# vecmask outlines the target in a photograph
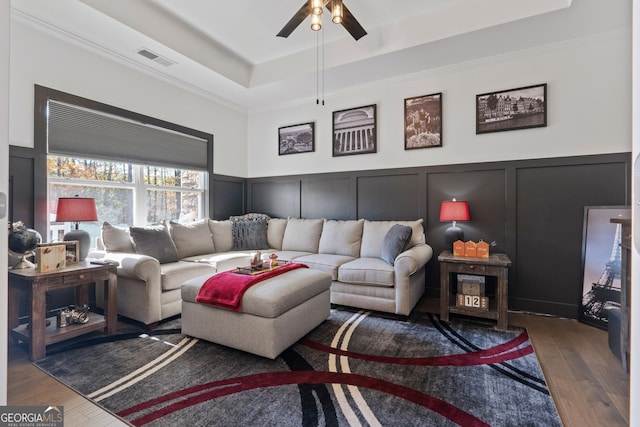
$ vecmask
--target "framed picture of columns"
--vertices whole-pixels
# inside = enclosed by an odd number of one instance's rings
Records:
[[[476,95],[476,134],[514,130],[547,126],[547,84],[537,85]]]
[[[377,152],[377,133],[376,104],[332,112],[333,113],[333,157],[340,156],[373,153]]]
[[[419,96],[405,99],[404,104],[405,146],[405,150],[423,148],[438,147],[442,147],[442,93]]]
[[[279,149],[279,155],[302,153],[314,151],[315,134],[314,129],[314,122],[281,127],[278,129]]]

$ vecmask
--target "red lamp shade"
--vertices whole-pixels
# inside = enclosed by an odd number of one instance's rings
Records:
[[[470,219],[468,204],[466,201],[456,201],[455,199],[451,201],[442,201],[441,205],[440,214],[440,222],[455,221],[469,221]]]
[[[96,221],[98,220],[96,209],[95,200],[92,198],[86,198],[75,197],[71,198],[59,198],[57,206],[56,219],[57,222],[73,222]]]

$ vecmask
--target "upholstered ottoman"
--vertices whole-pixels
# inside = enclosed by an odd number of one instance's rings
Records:
[[[196,302],[196,297],[200,288],[209,276],[202,276],[187,281],[181,286],[182,304],[182,330],[184,334],[273,359],[329,317],[330,311],[330,294],[331,276],[327,273],[305,268],[299,268],[257,283],[248,289],[242,299],[242,306],[239,312],[232,311]]]

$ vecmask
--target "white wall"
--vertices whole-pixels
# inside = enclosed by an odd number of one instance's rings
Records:
[[[455,65],[410,76],[383,81],[326,96],[325,107],[317,106],[314,99],[298,105],[277,106],[268,111],[250,112],[248,139],[249,172],[251,177],[419,166],[625,152],[631,151],[631,90],[631,35],[629,27],[595,36]],[[548,127],[475,135],[475,94],[532,85],[548,83]],[[377,103],[378,115],[378,153],[366,154],[333,158],[331,145],[332,111]],[[404,98],[443,92],[443,147],[405,151],[403,128]],[[312,153],[277,156],[277,127],[315,120],[316,132],[316,151]]]
[[[10,109],[11,115],[10,144],[33,148],[33,113],[34,83],[172,122],[206,132],[214,135],[214,173],[238,176],[247,176],[246,145],[247,114],[221,105],[203,97],[171,85],[120,63],[61,39],[54,33],[45,33],[29,24],[13,20],[11,31],[11,78]]]
[[[640,0],[633,0],[633,96],[632,120],[633,136],[633,145],[632,156],[634,160],[632,174],[632,243],[633,248],[631,256],[632,262],[631,322],[630,331],[631,336],[630,347],[630,402],[637,402],[630,405],[630,426],[640,426],[640,407],[637,403],[640,399],[640,314],[640,292],[637,285],[640,274],[640,163]]]
[[[9,182],[8,170],[9,138],[9,80],[10,8],[9,2],[0,2],[0,135],[0,171],[4,171],[0,175],[0,193],[8,194]],[[6,226],[8,214],[0,215],[0,265],[0,287],[0,326],[0,405],[7,405],[7,395],[8,325],[7,321],[8,313],[8,280],[6,272],[8,267],[8,230]]]

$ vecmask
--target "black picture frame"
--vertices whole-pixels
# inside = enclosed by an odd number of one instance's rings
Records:
[[[315,152],[315,123],[312,122],[304,123],[280,127],[278,130],[278,154],[281,155],[295,154],[311,152]]]
[[[612,223],[611,218],[630,218],[630,206],[584,206],[582,258],[582,281],[578,321],[606,330],[608,326],[607,309],[620,305],[621,279],[621,224]]]
[[[442,147],[442,92],[438,93],[407,98],[404,101],[404,135],[405,141],[404,146],[405,150],[439,147]]]
[[[547,127],[547,83],[487,93],[476,95],[476,134],[506,131],[542,127]]]
[[[334,111],[332,115],[332,119],[333,157],[372,153],[377,153],[377,108],[376,104],[364,106],[342,110]]]

